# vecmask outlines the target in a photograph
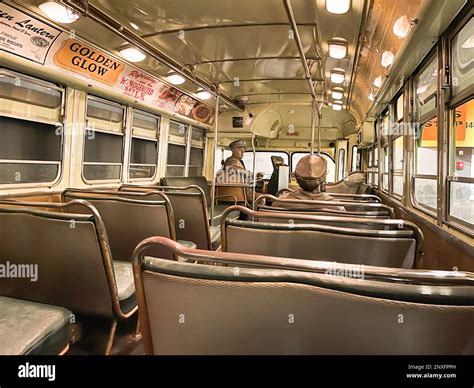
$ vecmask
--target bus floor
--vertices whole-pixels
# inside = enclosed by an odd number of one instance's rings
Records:
[[[108,340],[111,324],[111,320],[81,318],[80,323],[81,337],[79,341],[71,345],[69,350],[65,355],[104,355]],[[137,336],[135,334],[138,314],[134,314],[134,316],[125,321],[121,321],[118,323],[110,355],[143,355],[145,354],[141,335]]]

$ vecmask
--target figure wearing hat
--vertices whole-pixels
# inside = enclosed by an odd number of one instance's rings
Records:
[[[295,176],[300,188],[296,190],[283,193],[278,199],[290,199],[322,201],[330,201],[335,199],[326,192],[327,161],[324,158],[316,154],[312,154],[301,158],[295,169]],[[309,208],[312,206],[308,204],[303,204],[299,205],[295,204],[287,204],[275,201],[273,205],[280,207],[305,208]],[[345,211],[344,207],[332,207],[333,210]]]
[[[229,144],[229,147],[232,151],[232,155],[223,162],[223,169],[218,171],[216,175],[216,181],[219,183],[240,183],[248,185],[252,183],[253,176],[252,172],[247,170],[242,159],[245,151],[246,144],[244,140],[240,139]],[[253,188],[247,186],[245,189],[246,200],[250,202],[253,196]]]
[[[232,155],[225,160],[224,165],[224,170],[230,167],[233,168],[246,170],[245,164],[242,159],[245,151],[246,144],[244,140],[240,139],[229,144],[229,148],[232,150]]]

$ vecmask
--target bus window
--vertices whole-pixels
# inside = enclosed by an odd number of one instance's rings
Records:
[[[0,70],[0,134],[1,138],[0,145],[0,184],[54,183],[59,177],[61,170],[63,134],[62,113],[63,90],[55,85],[18,74]]]
[[[288,155],[286,152],[270,151],[257,151],[255,158],[255,164],[256,172],[262,172],[264,175],[264,179],[270,179],[273,172],[273,165],[271,160],[271,156],[278,156],[283,158],[284,164],[288,165]],[[253,152],[244,152],[243,162],[248,170],[252,170],[253,166]]]
[[[215,168],[214,172],[215,171],[221,170],[223,168],[223,164],[226,159],[232,155],[232,152],[228,149],[222,147],[218,147],[214,162]]]
[[[352,148],[352,152],[351,167],[351,171],[357,171],[358,169],[359,162],[360,158],[358,154],[358,150],[356,145],[355,144]]]
[[[392,141],[393,159],[393,178],[392,182],[393,186],[392,188],[393,194],[399,197],[403,195],[404,184],[403,177],[404,149],[404,136],[400,136]]]
[[[433,210],[437,209],[437,163],[438,159],[437,150],[437,140],[438,136],[437,121],[436,117],[427,121],[421,125],[420,133],[415,145],[415,173],[414,184],[415,198],[416,202]]]
[[[125,109],[120,105],[88,95],[87,102],[86,124],[84,150],[83,175],[86,181],[121,180],[122,167],[123,163],[124,115]]]
[[[473,47],[474,23],[474,18],[471,18],[455,37],[452,42],[452,66],[453,70],[452,81],[452,87],[453,95],[459,94],[462,91],[466,90],[472,86],[474,82],[474,72]]]
[[[386,192],[388,192],[389,186],[388,188],[389,168],[389,149],[388,145],[383,148],[383,154],[382,175],[382,190]]]
[[[201,176],[203,172],[204,158],[204,143],[205,131],[196,127],[192,127],[191,137],[192,141],[191,144],[189,165],[188,172],[188,176]]]
[[[430,61],[415,79],[415,98],[417,114],[419,118],[423,118],[428,114],[436,109],[437,83],[438,62],[437,55],[434,55],[433,59]]]
[[[129,177],[131,180],[136,179],[150,179],[154,177],[157,169],[158,153],[158,139],[159,133],[160,117],[144,112],[137,110],[133,110],[132,132],[130,162]]]
[[[327,164],[327,177],[326,179],[327,183],[334,183],[335,181],[336,169],[336,165],[334,159],[328,155],[324,153],[319,154],[326,160]],[[300,159],[307,155],[309,155],[309,153],[298,152],[294,152],[291,156],[291,171],[294,173],[296,166]]]
[[[186,156],[186,141],[188,129],[188,125],[178,122],[170,121],[169,126],[169,135],[168,154],[167,163],[166,176],[185,176]]]
[[[451,161],[449,214],[472,225],[474,222],[474,98],[455,108],[454,125],[451,126],[451,138],[453,141],[453,148]]]

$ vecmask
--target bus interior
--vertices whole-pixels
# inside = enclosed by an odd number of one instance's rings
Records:
[[[66,0],[0,0],[0,355],[474,355],[474,30],[472,0]],[[317,189],[305,190],[304,162],[318,173]]]

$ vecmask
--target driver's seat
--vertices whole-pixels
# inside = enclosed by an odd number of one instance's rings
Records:
[[[284,159],[280,156],[271,156],[271,159],[273,167],[273,172],[269,181],[267,188],[267,193],[276,196],[277,193],[279,189],[278,187],[279,179],[279,167],[283,165],[284,165]]]

